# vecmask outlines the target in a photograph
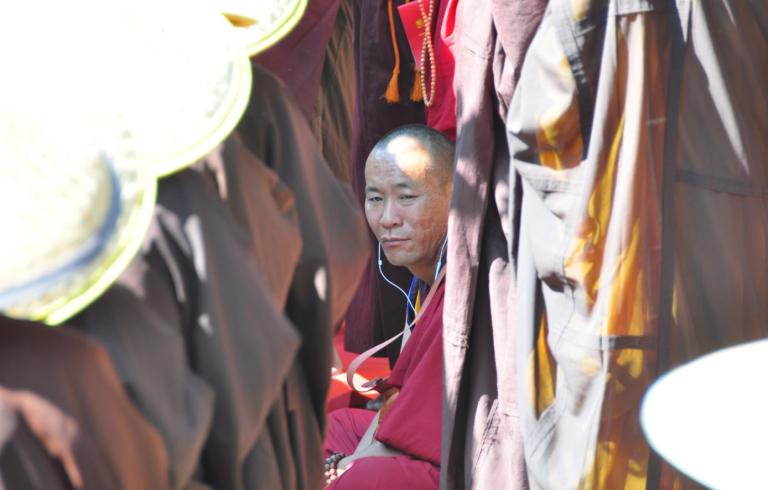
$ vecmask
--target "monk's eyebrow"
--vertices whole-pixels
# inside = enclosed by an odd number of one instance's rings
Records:
[[[410,183],[406,182],[402,182],[395,184],[395,188],[399,190],[405,189],[406,190],[413,190],[414,186]],[[370,192],[381,193],[378,187],[368,185],[364,188],[366,193]]]

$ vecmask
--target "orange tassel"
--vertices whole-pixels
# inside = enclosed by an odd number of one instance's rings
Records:
[[[416,102],[423,101],[423,95],[421,81],[421,73],[419,69],[414,66],[414,79],[410,96],[410,100]]]
[[[393,70],[392,76],[387,86],[384,96],[385,100],[389,103],[396,103],[400,101],[400,97],[398,83],[398,78],[399,72]]]
[[[388,0],[388,12],[390,32],[395,60],[395,64],[392,71],[392,75],[384,95],[385,100],[389,103],[395,103],[400,101],[400,96],[399,92],[398,81],[400,70],[400,60],[399,49],[396,36],[393,9],[393,0]]]

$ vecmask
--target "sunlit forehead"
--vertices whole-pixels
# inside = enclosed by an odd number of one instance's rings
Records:
[[[410,179],[416,182],[422,182],[431,168],[432,158],[422,142],[412,136],[402,135],[387,143],[384,150],[387,154],[387,159],[393,164],[406,176]]]

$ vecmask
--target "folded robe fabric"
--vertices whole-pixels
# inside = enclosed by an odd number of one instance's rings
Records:
[[[74,456],[83,480],[83,489],[103,489],[168,488],[168,458],[161,437],[136,409],[129,399],[106,351],[94,341],[66,327],[54,329],[38,323],[11,319],[0,315],[0,385],[9,389],[30,391],[53,404],[77,423],[78,434],[74,448]],[[7,489],[26,488],[45,489],[70,488],[59,462],[51,457],[40,445],[35,435],[26,428],[24,422],[3,409],[0,416],[6,424],[10,422],[15,428],[5,425],[4,436],[0,436],[0,481]]]
[[[352,0],[341,0],[331,36],[326,49],[315,115],[311,126],[327,162],[337,177],[347,183],[351,183],[353,119],[355,92],[355,69],[353,43],[353,25]]]
[[[172,461],[173,488],[182,488],[195,478],[218,488],[256,488],[244,485],[247,461],[265,425],[269,409],[282,392],[282,383],[288,374],[300,341],[295,330],[278,308],[274,293],[268,289],[253,239],[222,201],[212,178],[192,169],[160,180],[157,206],[153,223],[143,249],[114,287],[73,321],[78,328],[103,342],[113,356],[126,386],[139,407],[163,435]],[[276,260],[273,265],[289,263]],[[290,267],[281,273],[291,274]]]
[[[282,84],[266,70],[254,66],[253,78],[255,89],[245,116],[235,131],[245,147],[268,166],[293,195],[303,245],[297,265],[292,275],[285,312],[301,336],[302,346],[292,365],[280,397],[272,406],[268,419],[268,429],[258,442],[263,461],[273,462],[260,467],[264,471],[248,472],[253,481],[262,481],[260,488],[318,488],[323,482],[322,438],[325,428],[325,404],[332,362],[332,337],[356,289],[369,252],[367,234],[362,214],[348,185],[337,179],[328,166],[307,122]],[[258,457],[254,454],[253,459],[258,464]]]
[[[515,246],[509,223],[515,216],[515,182],[508,179],[510,163],[504,128],[506,114],[528,46],[538,26],[547,2],[543,0],[461,0],[457,7],[454,36],[456,63],[455,86],[457,101],[457,134],[452,202],[448,226],[447,260],[451,265],[447,272],[444,325],[445,391],[441,488],[496,488],[502,481],[504,488],[522,488],[526,486],[521,433],[517,414],[514,333],[517,326],[508,320],[514,295],[514,278],[508,251]]]
[[[445,285],[441,282],[431,301],[421,316],[391,373],[388,382],[400,388],[399,394],[387,411],[376,434],[378,440],[414,458],[425,460],[436,466],[440,465],[442,401],[442,320]]]
[[[248,111],[237,132],[200,166],[161,180],[155,220],[142,252],[114,287],[76,319],[77,326],[107,345],[131,394],[144,414],[161,430],[172,459],[174,489],[197,479],[218,488],[316,488],[322,484],[322,435],[325,420],[324,403],[329,382],[332,328],[341,318],[353,292],[367,254],[364,223],[349,189],[335,178],[324,161],[304,117],[275,78],[260,68],[254,68],[254,91]]]
[[[346,182],[350,182],[352,125],[352,106],[355,93],[354,84],[354,63],[352,45],[352,0],[319,0],[310,2],[297,26],[279,43],[253,58],[253,62],[271,72],[286,84],[288,91],[309,123],[326,161],[336,176]]]
[[[735,1],[569,1],[553,0],[530,47],[509,112],[507,124],[514,173],[522,184],[517,269],[517,295],[514,301],[518,350],[519,405],[530,484],[535,488],[699,488],[651,455],[639,426],[640,399],[651,381],[670,367],[724,346],[768,336],[768,276],[764,267],[768,238],[768,216],[765,205],[768,176],[765,128],[768,123],[768,3]]]
[[[326,486],[326,490],[387,490],[392,489],[433,490],[438,488],[439,478],[439,468],[429,462],[402,455],[400,456],[374,456],[357,459],[336,479]],[[342,408],[329,413],[329,427],[331,431],[326,438],[326,455],[336,452],[352,455],[376,414],[372,411],[363,409]]]
[[[300,110],[310,123],[314,118],[326,52],[326,48],[331,37],[341,0],[315,0],[308,3],[307,8],[296,26],[282,39],[272,47],[252,58],[253,62],[272,73],[283,82]]]
[[[375,456],[358,459],[337,479],[327,488],[350,489],[368,488],[372,489],[395,488],[434,489],[438,488],[440,456],[442,400],[442,317],[445,286],[441,281],[430,303],[425,310],[391,372],[388,382],[400,389],[398,394],[382,418],[375,435],[376,439],[401,453],[397,456]],[[334,411],[330,416],[330,427],[326,442],[326,456],[331,452],[353,453],[374,417],[375,412],[348,408]]]
[[[310,128],[283,85],[271,73],[255,65],[253,75],[254,91],[245,114],[236,131],[244,146],[276,174],[293,195],[303,247],[293,276],[285,312],[302,335],[303,345],[300,355],[312,398],[312,406],[322,427],[324,420],[325,398],[330,381],[328,374],[332,363],[331,339],[336,326],[340,323],[357,288],[364,264],[369,255],[367,231],[362,212],[355,200],[349,185],[337,179],[327,165]]]

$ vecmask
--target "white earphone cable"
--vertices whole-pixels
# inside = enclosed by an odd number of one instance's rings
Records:
[[[443,259],[447,244],[447,236],[446,236],[441,247],[439,258],[436,267],[434,278],[436,280],[443,264]]]
[[[408,305],[414,313],[415,316],[416,310],[409,296],[405,291],[392,281],[383,273],[382,266],[383,262],[381,256],[381,243],[379,243],[378,248],[378,268],[381,275],[387,283],[399,290],[405,297]]]

